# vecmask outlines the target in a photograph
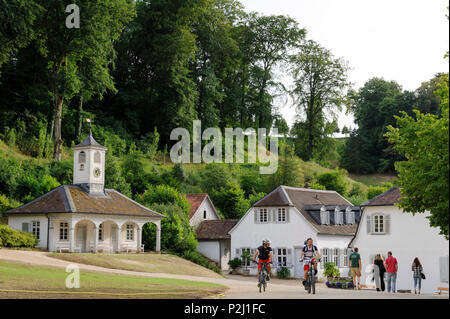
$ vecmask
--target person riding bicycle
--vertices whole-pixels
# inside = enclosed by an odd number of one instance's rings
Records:
[[[305,246],[303,248],[301,253],[300,254],[300,261],[305,263],[304,264],[304,279],[303,284],[306,288],[307,279],[308,280],[309,263],[311,260],[314,268],[314,275],[317,275],[317,261],[320,261],[321,256],[317,247],[313,245],[313,240],[312,238],[308,238],[305,242]]]
[[[261,246],[258,247],[253,257],[254,262],[256,263],[256,258],[258,255],[258,267],[257,278],[259,278],[259,274],[261,269],[262,269],[262,263],[267,263],[266,268],[267,266],[267,276],[266,280],[268,281],[270,280],[269,276],[271,272],[271,265],[273,258],[273,254],[272,249],[270,246],[270,240],[266,239],[264,239]]]

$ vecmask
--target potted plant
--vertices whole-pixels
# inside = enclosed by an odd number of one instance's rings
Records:
[[[234,258],[228,262],[228,264],[232,270],[230,273],[237,273],[237,270],[241,267],[242,263],[242,260],[238,258]]]
[[[281,279],[284,279],[290,277],[290,270],[289,268],[285,266],[282,266],[277,268],[277,277]]]
[[[328,278],[326,279],[330,282],[335,278],[340,276],[340,274],[339,270],[335,265],[333,262],[326,262],[324,266],[324,276]]]

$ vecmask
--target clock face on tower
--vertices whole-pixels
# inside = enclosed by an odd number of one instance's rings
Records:
[[[101,173],[101,170],[99,168],[95,168],[94,171],[94,175],[95,177],[99,177]]]

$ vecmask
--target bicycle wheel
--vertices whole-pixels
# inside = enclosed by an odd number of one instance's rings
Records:
[[[311,285],[312,290],[312,294],[315,294],[316,293],[315,278],[313,278]]]

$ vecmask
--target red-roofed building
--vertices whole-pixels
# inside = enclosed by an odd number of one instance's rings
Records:
[[[200,193],[196,194],[186,194],[186,198],[191,205],[190,214],[190,225],[196,230],[203,221],[210,220],[219,220],[220,217],[210,198],[208,194],[204,193]]]

